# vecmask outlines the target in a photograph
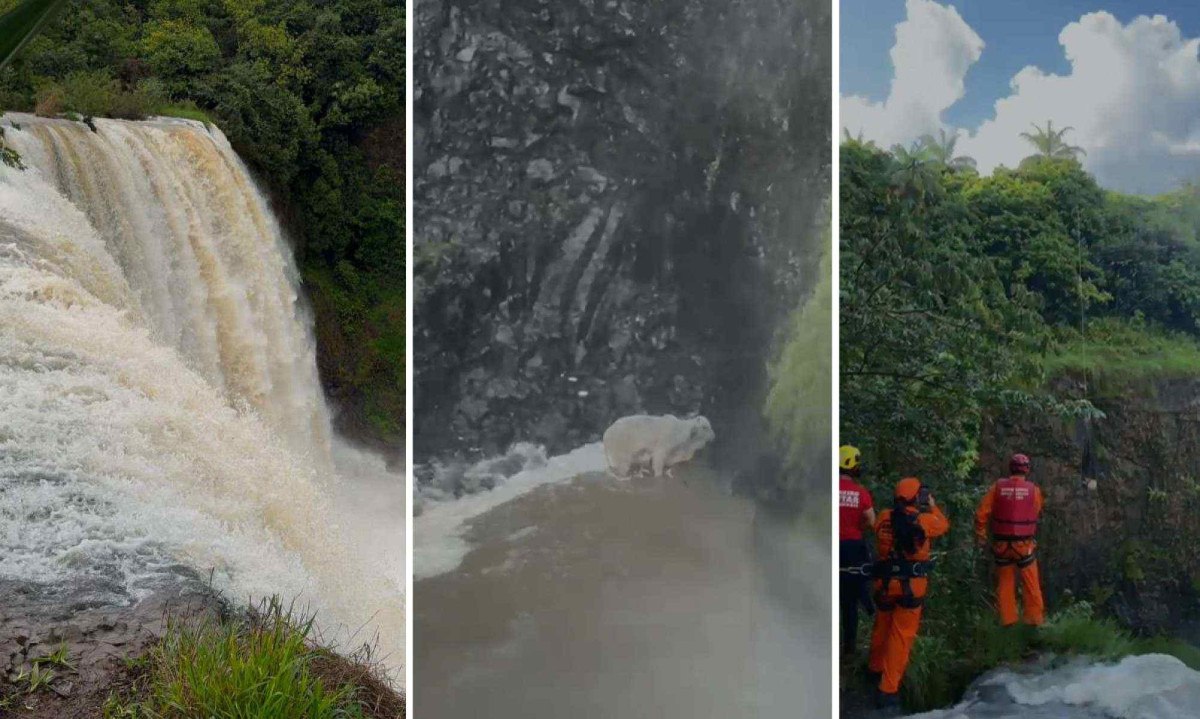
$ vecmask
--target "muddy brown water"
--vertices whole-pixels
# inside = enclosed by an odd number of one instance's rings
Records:
[[[429,719],[472,716],[537,718],[672,717],[789,717],[828,716],[831,704],[828,524],[772,515],[751,502],[726,496],[711,473],[697,470],[671,478],[623,480],[588,474],[565,484],[542,487],[475,518],[469,529],[473,549],[455,571],[419,581],[414,585],[414,673],[410,696],[417,716]]]

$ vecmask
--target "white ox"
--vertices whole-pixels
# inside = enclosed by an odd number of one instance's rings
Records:
[[[672,466],[689,460],[702,448],[716,438],[715,434],[708,420],[703,416],[681,419],[671,415],[661,416],[633,415],[618,419],[606,431],[603,437],[604,450],[610,471],[618,477],[628,477],[635,468],[649,464],[655,476],[660,476]]]

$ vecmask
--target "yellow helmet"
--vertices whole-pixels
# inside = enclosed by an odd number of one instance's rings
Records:
[[[842,445],[839,451],[839,467],[843,470],[854,470],[858,469],[860,461],[860,452],[858,448],[848,445]]]

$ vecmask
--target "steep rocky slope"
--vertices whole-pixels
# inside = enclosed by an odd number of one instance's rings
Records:
[[[829,183],[829,8],[817,0],[666,0],[649,4],[624,0],[524,0],[469,3],[423,0],[416,8],[414,163],[416,443],[418,461],[458,451],[496,453],[517,439],[544,443],[552,452],[597,438],[612,418],[637,411],[709,414],[726,439],[755,424],[771,343],[780,320],[811,287]]]

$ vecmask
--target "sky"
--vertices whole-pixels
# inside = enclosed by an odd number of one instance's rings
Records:
[[[958,152],[974,157],[985,174],[999,165],[1015,166],[1031,149],[1018,135],[1033,123],[1075,127],[1066,140],[1087,150],[1082,162],[1105,187],[1143,194],[1163,192],[1200,176],[1200,3],[1178,1],[1081,0],[841,0],[841,125],[886,147],[943,129],[959,135]]]

